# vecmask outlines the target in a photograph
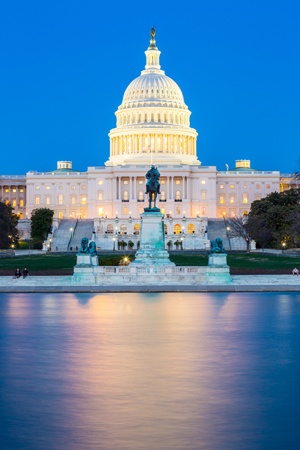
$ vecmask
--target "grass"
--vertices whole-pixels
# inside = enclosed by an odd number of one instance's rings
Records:
[[[46,272],[49,274],[63,274],[72,273],[74,265],[76,264],[76,255],[53,255],[40,255],[24,256],[0,259],[0,274],[4,275],[12,272],[17,268],[23,270],[24,266],[28,268],[29,272],[42,274]],[[231,273],[275,273],[290,273],[294,267],[300,268],[300,258],[277,257],[269,255],[245,254],[229,254],[227,260],[228,264],[231,268]],[[177,266],[206,266],[208,262],[208,256],[203,254],[194,254],[190,255],[186,254],[176,254],[169,257]],[[117,265],[118,261],[125,255],[102,255],[99,257],[100,265]]]

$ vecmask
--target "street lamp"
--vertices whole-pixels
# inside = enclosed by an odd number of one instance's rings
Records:
[[[115,243],[116,239],[114,236],[113,241],[113,251],[115,251]]]

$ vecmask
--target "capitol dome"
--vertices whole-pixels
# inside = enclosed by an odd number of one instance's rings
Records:
[[[117,127],[109,132],[110,142],[110,157],[106,165],[142,164],[148,164],[152,162],[156,164],[195,164],[200,165],[196,155],[196,144],[197,132],[190,127],[190,117],[191,113],[185,103],[181,89],[170,77],[166,76],[159,63],[160,52],[156,46],[154,29],[152,27],[150,45],[146,52],[146,65],[140,76],[131,82],[124,93],[123,100],[116,113]]]

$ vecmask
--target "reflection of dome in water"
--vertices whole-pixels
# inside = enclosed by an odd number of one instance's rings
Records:
[[[155,44],[154,36],[151,35],[150,45],[146,53],[146,65],[140,76],[131,82],[124,93],[123,100],[116,113],[117,121],[117,127],[110,132],[110,158],[106,165],[133,164],[145,164],[150,163],[151,152],[154,163],[185,164],[200,164],[196,155],[196,142],[197,132],[190,127],[190,112],[184,101],[183,95],[178,85],[160,69],[159,61],[160,53]]]

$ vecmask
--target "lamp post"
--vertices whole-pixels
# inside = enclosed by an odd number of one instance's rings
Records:
[[[116,239],[114,236],[113,241],[113,251],[115,251],[115,243]]]
[[[51,237],[49,240],[50,243],[49,247],[49,251],[51,251],[51,247],[52,239]]]

